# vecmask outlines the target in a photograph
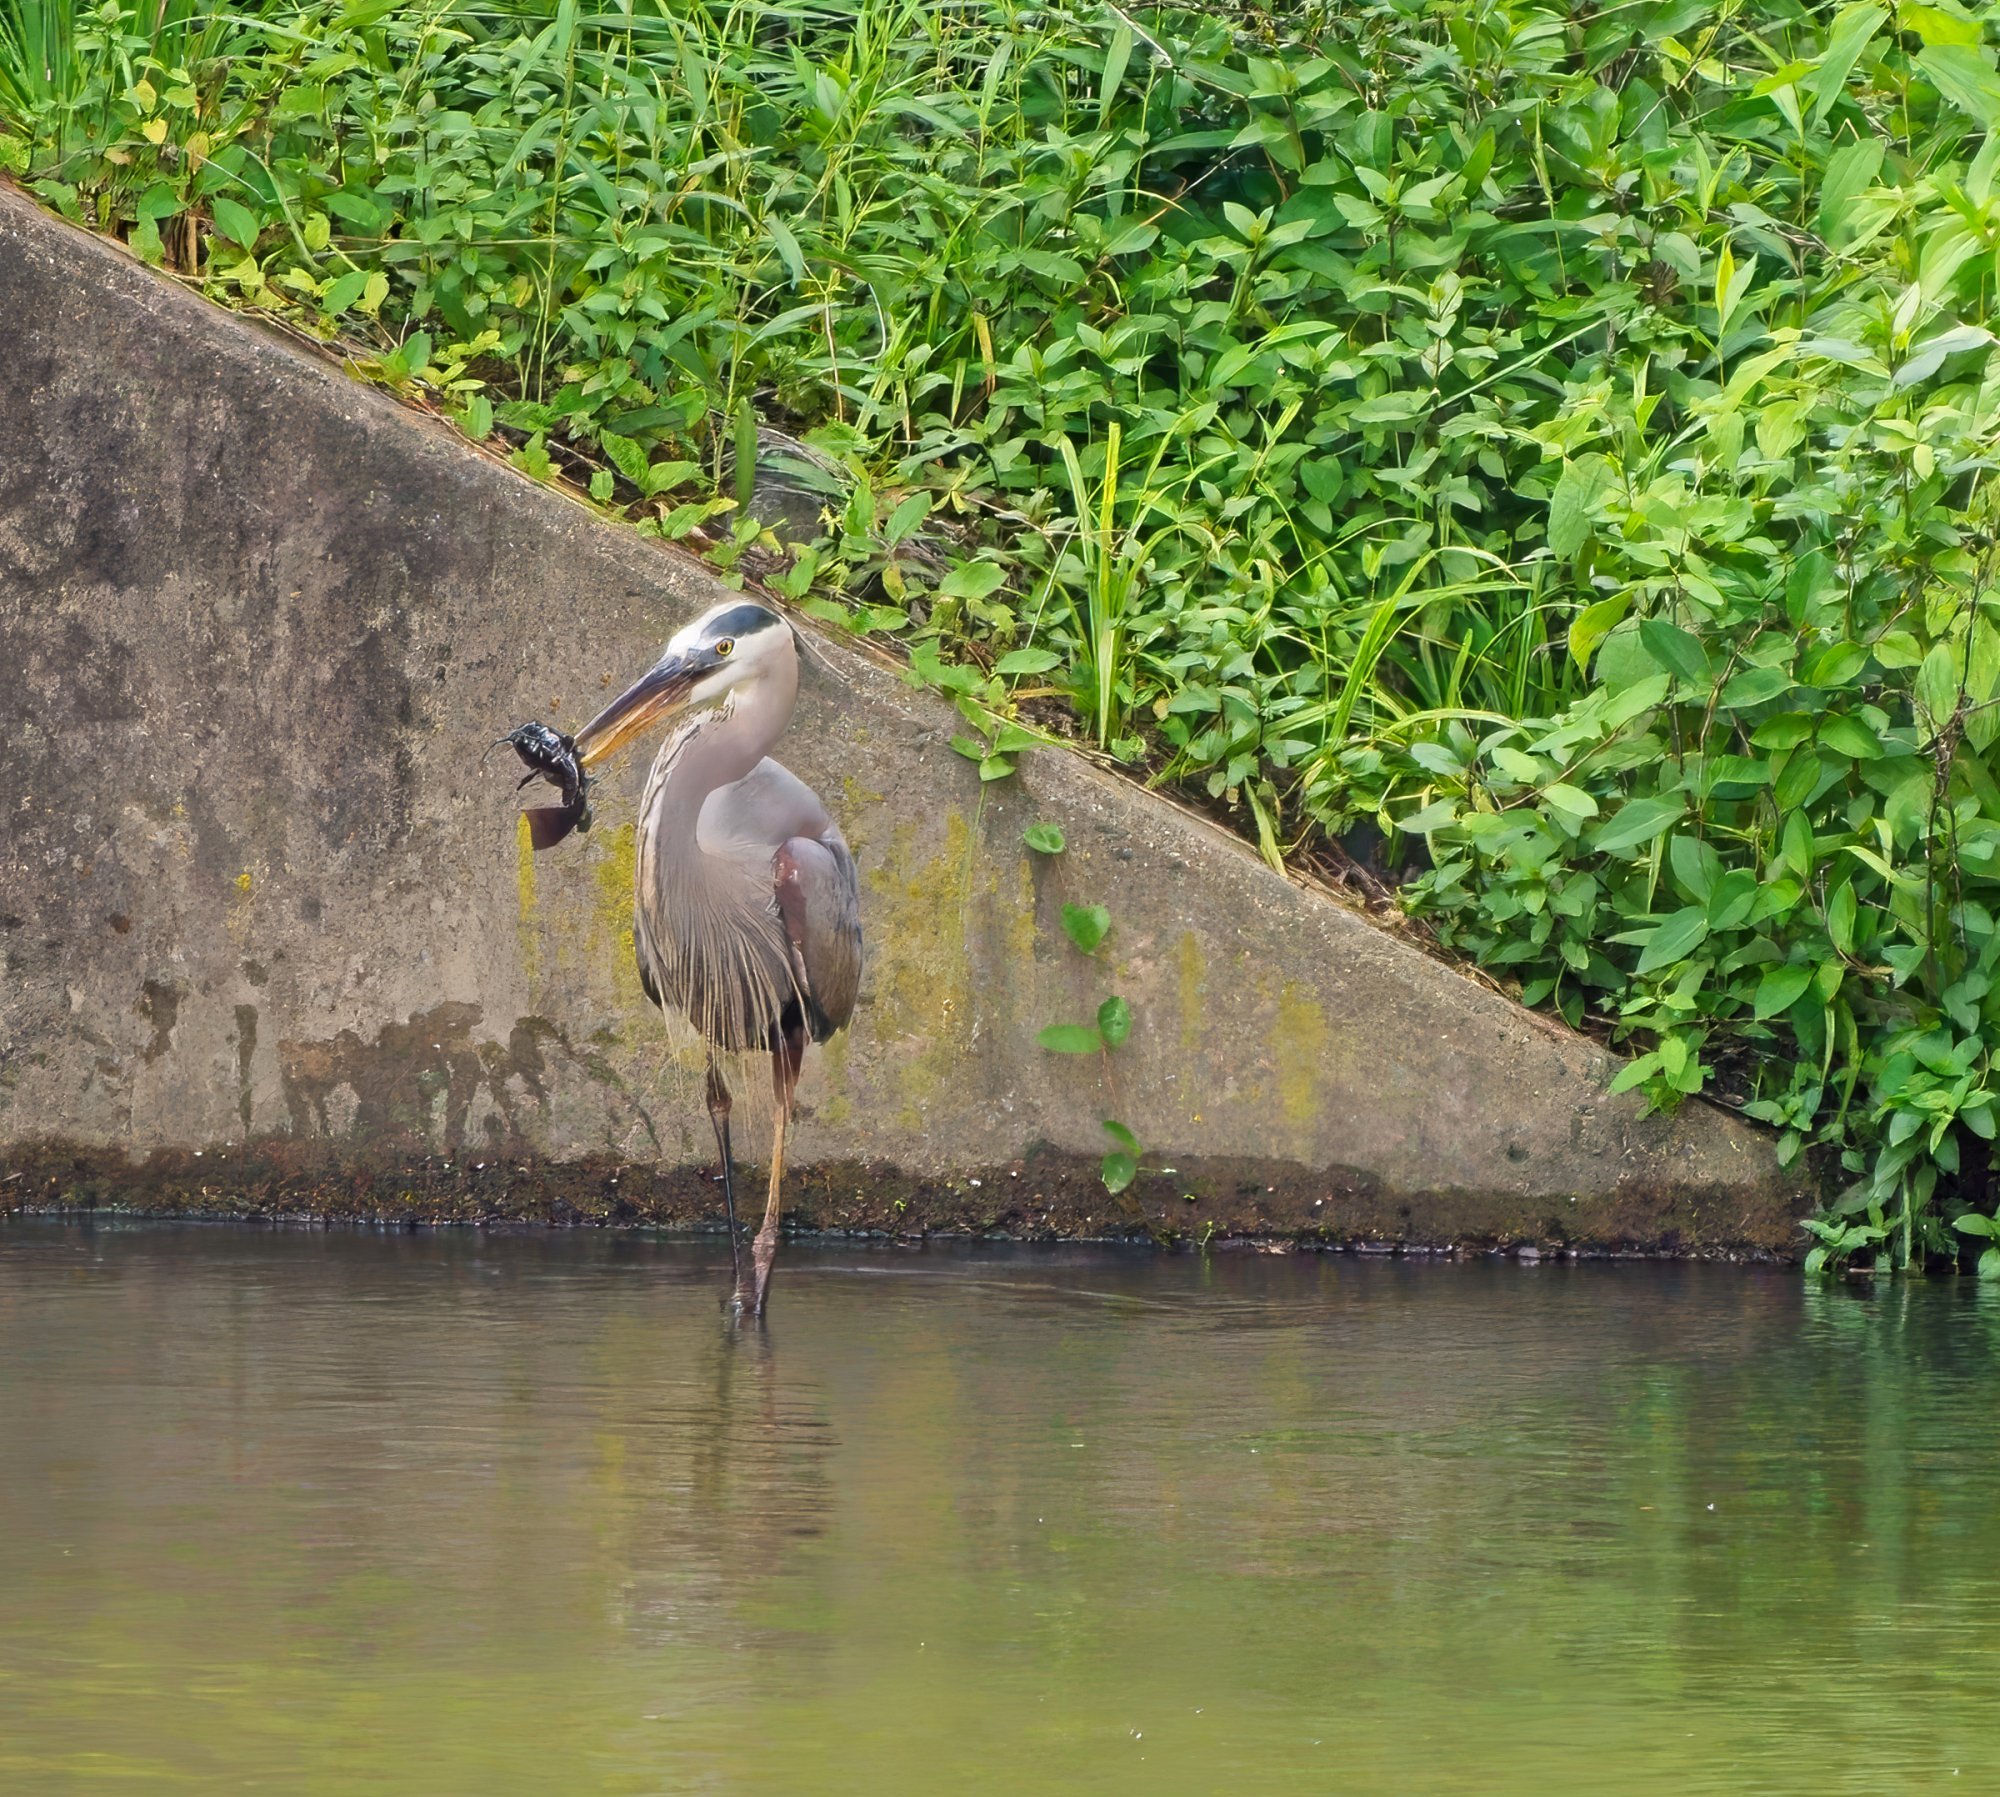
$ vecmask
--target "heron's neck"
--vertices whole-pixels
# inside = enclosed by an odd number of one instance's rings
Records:
[[[702,806],[711,793],[748,775],[766,756],[788,724],[796,693],[795,681],[784,686],[759,682],[756,687],[727,696],[720,704],[689,717],[667,736],[656,758],[649,783],[647,811],[654,812],[661,843],[692,850]]]

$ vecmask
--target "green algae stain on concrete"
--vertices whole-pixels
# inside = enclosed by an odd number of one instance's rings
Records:
[[[873,1033],[883,1041],[897,1044],[901,1128],[921,1129],[924,1104],[942,1088],[967,1052],[972,1018],[970,958],[965,935],[975,840],[964,816],[954,808],[946,813],[942,853],[919,861],[915,825],[903,824],[894,831],[881,865],[866,876],[873,905],[864,905],[864,928],[876,954]]]
[[[1278,995],[1276,1020],[1271,1040],[1282,1112],[1288,1122],[1304,1126],[1314,1121],[1318,1110],[1318,1074],[1327,1051],[1331,1031],[1322,1008],[1299,983],[1287,980]]]

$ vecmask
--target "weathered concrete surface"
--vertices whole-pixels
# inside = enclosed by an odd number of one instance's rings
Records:
[[[6,833],[0,855],[0,1200],[274,1212],[701,1218],[716,1212],[697,1052],[677,1047],[637,990],[628,927],[637,761],[605,784],[592,835],[532,863],[516,838],[509,765],[480,758],[501,728],[530,715],[576,724],[719,591],[706,573],[468,450],[444,431],[0,192],[0,640],[8,684]],[[948,744],[956,719],[864,656],[831,646],[782,753],[830,799],[860,857],[870,966],[854,1030],[812,1060],[797,1137],[801,1219],[830,1225],[1192,1234],[1246,1230],[1350,1240],[1789,1251],[1800,1202],[1760,1133],[1702,1106],[1665,1121],[1603,1091],[1615,1063],[1337,906],[1273,876],[1226,836],[1063,755],[1031,755],[1018,780],[986,788]],[[1103,1066],[1041,1052],[1039,1027],[1086,1016],[1113,990],[1133,1003],[1133,1039]],[[1136,1129],[1157,1172],[1115,1201],[1090,1177],[1108,1116]],[[1116,927],[1095,960],[1076,955],[1057,928],[1064,899],[1107,904]],[[1040,860],[1020,836],[1038,818],[1062,825],[1070,852]]]

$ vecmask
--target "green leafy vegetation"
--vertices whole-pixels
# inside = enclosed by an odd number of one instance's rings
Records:
[[[2000,838],[2000,618],[1992,588],[2000,375],[1990,331],[2000,259],[2000,87],[1992,10],[1958,5],[1359,3],[1287,14],[971,0],[578,7],[573,0],[255,0],[215,13],[180,0],[0,0],[0,161],[52,205],[226,298],[342,344],[360,373],[450,413],[470,435],[841,626],[893,639],[966,716],[958,747],[997,780],[1036,742],[1068,736],[1215,806],[1274,862],[1369,838],[1436,939],[1637,1054],[1621,1081],[1666,1106],[1702,1091],[1743,1104],[1830,1181],[1812,1264],[1912,1264],[1987,1240]]]

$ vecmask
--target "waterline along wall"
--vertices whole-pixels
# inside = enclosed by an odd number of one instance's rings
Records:
[[[574,727],[722,591],[708,573],[474,452],[440,428],[0,190],[0,643],[8,688],[6,828],[0,847],[0,1202],[325,1215],[705,1220],[718,1212],[699,1054],[645,1008],[631,961],[629,914],[639,755],[602,783],[593,833],[531,860],[515,827],[511,757],[481,758],[500,730],[531,715]],[[870,963],[852,1034],[812,1057],[795,1144],[795,1216],[817,1226],[1177,1236],[1259,1233],[1345,1241],[1791,1252],[1804,1199],[1761,1132],[1702,1104],[1667,1120],[1604,1090],[1617,1063],[1341,907],[1272,874],[1225,835],[1065,754],[1031,753],[1015,778],[987,785],[949,745],[955,714],[865,656],[825,641],[781,755],[826,796],[859,856]],[[1042,1051],[1043,1025],[1088,1019],[1112,992],[1131,1002],[1132,1038],[1104,1059]],[[1137,1133],[1147,1171],[1117,1198],[1096,1177],[1109,1117]],[[1112,933],[1087,959],[1060,932],[1063,902],[1106,905]],[[1021,832],[1039,820],[1062,826],[1067,853],[1035,856]]]

